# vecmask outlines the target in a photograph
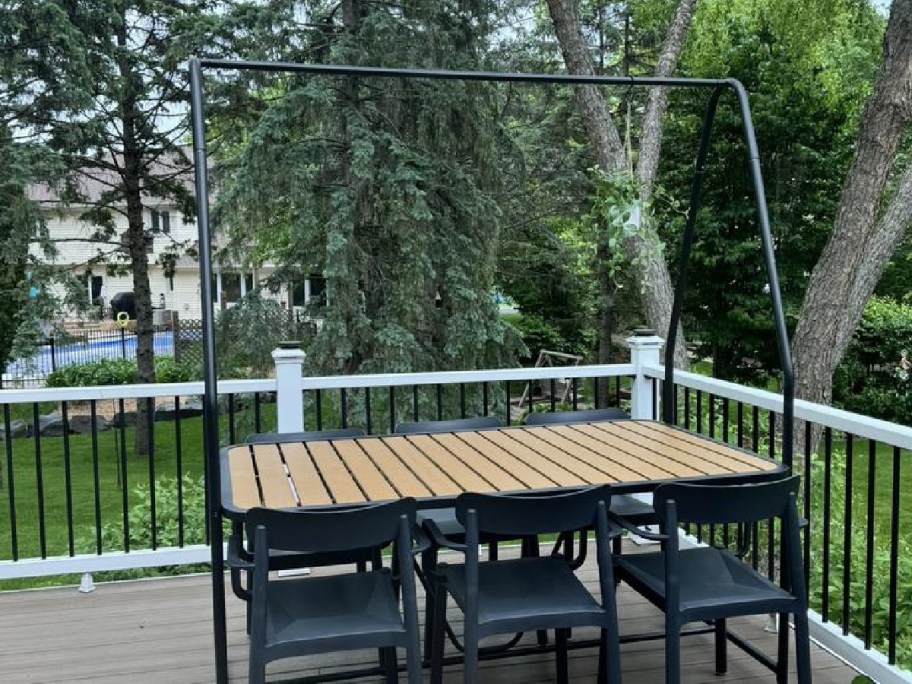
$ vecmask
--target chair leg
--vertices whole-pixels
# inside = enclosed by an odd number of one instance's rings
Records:
[[[556,656],[556,666],[557,680],[558,684],[569,684],[568,651],[568,630],[564,629],[557,629],[555,632]]]
[[[680,680],[680,668],[681,664],[680,657],[680,622],[676,615],[669,616],[666,612],[666,633],[665,646],[666,668],[666,684],[679,684]]]
[[[778,616],[778,649],[776,674],[777,684],[787,684],[788,679],[789,657],[789,637],[788,614],[781,612]]]
[[[396,648],[394,647],[382,648],[382,666],[385,671],[385,676],[386,684],[398,684],[398,662]]]
[[[807,612],[805,611],[796,612],[794,616],[795,622],[796,655],[797,665],[797,678],[798,684],[809,684],[812,682],[809,641],[809,628]]]
[[[434,592],[437,587],[434,579],[436,572],[438,550],[433,546],[422,552],[421,561],[422,571],[426,580],[425,595],[425,622],[424,645],[424,660],[430,660],[432,656],[433,630],[434,624]]]
[[[249,684],[265,684],[265,663],[257,649],[251,647],[250,651],[248,667],[248,680]]]
[[[431,670],[430,684],[442,684],[442,675],[444,646],[446,637],[445,631],[446,619],[446,604],[447,592],[445,586],[438,582],[429,582],[434,588],[434,605],[432,613],[433,618],[432,633]]]
[[[490,542],[488,545],[488,561],[494,561],[498,560],[499,551],[497,542]]]
[[[727,632],[725,619],[717,619],[715,622],[715,671],[716,675],[724,675],[727,671]]]
[[[599,657],[597,678],[598,684],[621,684],[620,650],[618,633],[616,627],[611,629],[601,629],[600,636]]]
[[[478,641],[478,625],[466,620],[464,632],[464,673],[463,680],[464,684],[476,684],[478,675],[479,646]]]
[[[521,541],[522,557],[536,558],[540,557],[540,551],[539,542],[537,537],[527,537]],[[547,630],[537,630],[537,642],[539,646],[544,646],[548,644],[548,634]]]

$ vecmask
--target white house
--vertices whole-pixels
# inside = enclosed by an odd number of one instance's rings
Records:
[[[62,202],[55,189],[46,185],[31,186],[28,195],[44,207],[49,235],[57,251],[52,263],[84,279],[86,304],[102,302],[106,308],[116,293],[133,291],[133,282],[126,254],[119,248],[118,237],[127,233],[126,215],[112,211],[116,237],[100,239],[97,226],[80,218],[111,182],[97,172],[82,177],[81,191],[87,202],[80,204]],[[196,246],[198,234],[195,219],[186,223],[174,201],[148,196],[143,199],[144,224],[148,231],[149,275],[153,307],[175,310],[182,319],[199,319],[201,315],[199,262],[186,254],[186,248]],[[230,307],[273,272],[271,265],[252,271],[216,265],[213,289],[215,296],[213,304],[216,308]],[[289,288],[282,288],[277,294],[264,291],[264,295],[281,301],[289,306],[300,307],[322,291],[321,278],[312,278]],[[173,264],[173,275],[167,275],[163,260],[176,248],[179,255]],[[37,244],[31,247],[34,256],[47,260]],[[163,167],[162,174],[175,171]]]

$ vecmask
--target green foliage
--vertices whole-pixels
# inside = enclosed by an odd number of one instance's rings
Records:
[[[787,319],[792,325],[801,304],[808,277],[828,236],[852,151],[857,118],[878,63],[883,21],[869,5],[851,0],[733,2],[712,0],[699,3],[681,66],[682,76],[738,77],[749,91]],[[762,383],[779,365],[775,344],[771,346],[773,324],[746,150],[742,141],[742,122],[730,100],[723,98],[716,119],[696,227],[684,312],[688,338],[698,343],[697,356],[713,358],[717,377]],[[704,93],[673,91],[666,123],[660,182],[677,198],[689,197],[693,164],[706,97]],[[659,207],[661,232],[672,254],[680,241],[684,217]]]
[[[157,548],[177,547],[181,541],[181,528],[183,533],[183,544],[189,546],[205,543],[206,535],[205,484],[203,479],[186,474],[182,477],[180,497],[176,478],[164,477],[155,479],[155,540]],[[152,503],[151,490],[147,482],[133,488],[131,499],[134,503],[128,511],[129,539],[130,549],[152,549]],[[204,570],[208,566],[202,565],[192,566],[182,565],[98,573],[95,579],[102,581],[183,574]],[[102,525],[102,546],[108,550],[123,549],[124,543],[123,521],[115,518]],[[76,542],[84,552],[91,552],[95,546],[95,527],[86,530]]]
[[[493,87],[484,84],[401,80],[311,78],[275,80],[253,93],[251,108],[261,114],[226,147],[216,218],[229,237],[229,252],[252,266],[267,260],[278,265],[276,281],[288,282],[316,273],[326,277],[326,306],[308,313],[323,322],[307,349],[312,373],[387,372],[511,365],[519,343],[512,329],[501,322],[490,296],[502,215],[495,198],[500,190],[501,156],[496,144],[500,130]],[[325,32],[304,36],[293,57],[299,60],[478,69],[478,51],[485,31],[488,3],[406,5],[400,8],[366,3],[354,22],[316,2],[313,11],[325,13]]]
[[[49,374],[45,382],[48,387],[72,387],[129,384],[137,382],[137,367],[135,359],[101,359],[93,362],[67,365],[57,369]],[[200,378],[200,370],[194,365],[176,362],[172,357],[160,356],[155,358],[156,381],[164,383],[185,382]]]
[[[296,320],[279,302],[262,297],[257,290],[243,297],[234,307],[220,313],[216,319],[215,336],[219,373],[221,377],[265,377],[275,368],[271,353],[281,341],[310,339],[313,334],[313,326]]]
[[[862,319],[854,335],[844,358],[834,375],[833,395],[835,403],[848,410],[904,424],[912,423],[912,383],[908,366],[903,369],[902,358],[912,356],[912,305],[902,304],[888,298],[872,297],[866,305]]]

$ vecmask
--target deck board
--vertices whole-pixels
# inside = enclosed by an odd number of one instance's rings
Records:
[[[102,584],[91,594],[79,594],[74,587],[29,591],[0,593],[0,682],[107,684],[127,682],[134,684],[211,684],[214,677],[212,641],[210,581],[208,575]],[[730,646],[728,674],[719,678],[713,672],[713,643],[710,635],[687,637],[682,642],[682,679],[687,684],[720,684],[775,681],[772,675],[738,649]],[[543,654],[481,663],[479,681],[501,684],[532,684],[555,681],[553,654]],[[376,651],[358,651],[282,661],[269,666],[269,682],[373,664]],[[661,640],[622,645],[623,681],[641,684],[661,684],[664,679],[664,660]],[[246,682],[247,652],[243,604],[231,595],[227,598],[229,667],[232,684]],[[622,635],[662,628],[662,614],[623,585],[617,595]],[[814,646],[811,656],[816,684],[848,684],[857,673],[830,654]],[[598,655],[593,648],[570,653],[571,682],[594,682]],[[732,626],[770,652],[774,651],[775,637],[763,631],[763,619],[732,619]],[[592,591],[597,591],[597,578],[591,561],[579,576]],[[460,666],[445,668],[445,683],[462,681]],[[462,632],[458,612],[451,606],[450,613],[456,632]],[[591,636],[587,630],[574,630],[574,636]],[[382,680],[374,677],[355,681],[376,683]],[[329,569],[317,569],[314,574],[327,574]]]

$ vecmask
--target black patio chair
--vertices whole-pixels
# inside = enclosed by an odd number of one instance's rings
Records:
[[[798,528],[803,524],[798,515],[796,501],[800,478],[791,477],[773,482],[736,486],[715,486],[675,484],[662,485],[654,492],[654,503],[661,519],[662,534],[639,533],[662,542],[664,549],[658,552],[615,557],[617,575],[663,611],[666,617],[666,683],[680,682],[680,632],[683,624],[700,621],[715,625],[716,674],[724,674],[727,668],[727,639],[731,640],[776,673],[776,682],[788,681],[788,614],[794,615],[796,640],[798,679],[799,684],[811,683],[807,604]],[[781,585],[777,585],[742,560],[750,544],[752,524],[775,519],[781,520],[784,555],[781,559]],[[727,631],[726,620],[731,616],[779,614],[778,654],[776,661]],[[680,549],[677,525],[686,522],[702,525],[738,524],[742,526],[741,545],[734,552],[710,546]]]
[[[582,422],[630,420],[629,414],[617,407],[572,411],[534,412],[526,415],[525,425],[554,425]],[[610,514],[622,517],[633,525],[640,526],[658,524],[658,518],[652,505],[633,496],[614,494],[611,500]],[[580,567],[585,561],[587,554],[587,532],[581,529],[578,553],[573,562],[575,567]],[[559,538],[554,551],[563,545],[565,555],[572,558],[574,533],[571,532]],[[614,539],[614,553],[620,553],[621,537]]]
[[[428,578],[433,574],[436,568],[441,539],[458,542],[464,541],[465,529],[456,519],[455,508],[451,506],[440,508],[423,508],[418,510],[417,517],[419,523],[428,534],[430,544],[421,556],[420,575],[426,590],[425,607],[425,658],[430,658],[431,644],[430,626],[433,620],[433,587]],[[440,433],[473,431],[503,427],[503,423],[494,415],[461,419],[403,422],[396,425],[393,433],[401,435],[422,435]],[[486,535],[481,542],[487,544],[490,558],[497,558],[497,542],[512,539]],[[460,649],[461,645],[453,632],[449,630],[450,640]]]
[[[457,497],[456,517],[466,528],[464,544],[449,543],[449,547],[465,553],[465,563],[440,565],[435,576],[435,596],[431,684],[441,684],[442,674],[447,595],[451,595],[465,615],[464,654],[464,682],[476,682],[480,639],[493,634],[556,629],[557,681],[562,684],[569,682],[567,652],[569,632],[574,627],[595,626],[601,630],[599,682],[620,682],[619,645],[613,574],[609,546],[610,529],[607,514],[611,494],[608,486],[597,486],[580,490],[542,495],[464,494]],[[593,526],[596,533],[601,604],[590,594],[562,556],[533,557],[481,562],[477,546],[483,534],[517,537],[527,537],[573,530]]]
[[[412,558],[412,543],[415,531],[415,499],[405,498],[394,502],[317,510],[286,511],[255,508],[248,511],[245,524],[248,536],[253,540],[254,558],[252,575],[249,680],[250,684],[264,684],[267,663],[283,658],[352,649],[379,648],[383,654],[381,664],[388,682],[398,682],[396,647],[406,649],[408,684],[420,684],[422,677],[415,580]],[[353,548],[378,550],[393,543],[393,570],[386,568],[329,576],[271,580],[269,559],[275,551],[314,556],[344,553]],[[399,596],[401,592],[402,610],[400,614]]]
[[[269,563],[270,570],[289,570],[355,563],[359,571],[364,571],[369,563],[376,567],[380,562],[380,553],[373,549],[344,548],[333,552],[317,553],[305,553],[275,550],[270,552]],[[236,521],[232,525],[232,531],[229,537],[227,559],[233,593],[239,598],[249,602],[250,592],[242,580],[242,572],[253,562],[253,554],[244,541],[242,524]],[[364,431],[358,428],[344,428],[331,430],[288,433],[262,433],[249,435],[244,442],[248,444],[271,444],[285,442],[305,442],[358,437],[366,435]],[[248,605],[247,619],[248,631],[250,626],[250,614]]]

